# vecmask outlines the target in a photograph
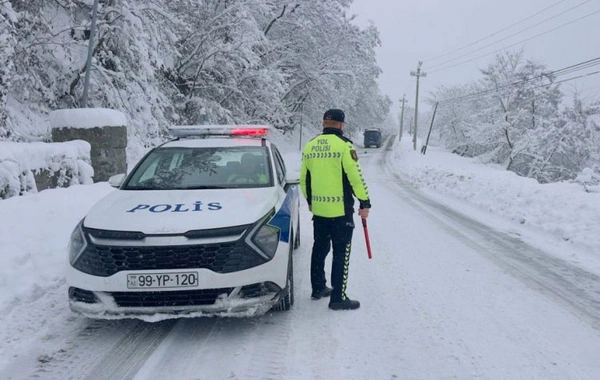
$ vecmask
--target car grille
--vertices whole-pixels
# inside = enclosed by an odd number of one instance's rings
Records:
[[[190,306],[213,305],[220,295],[228,295],[234,288],[221,288],[219,289],[193,290],[181,291],[143,292],[115,292],[109,293],[114,299],[116,303],[119,307],[163,307],[186,306]]]
[[[106,277],[121,271],[154,270],[205,268],[218,273],[229,273],[243,270],[263,264],[268,261],[246,245],[241,239],[237,241],[213,244],[175,246],[136,247],[128,246],[103,246],[90,244],[73,265],[76,269],[92,275]]]

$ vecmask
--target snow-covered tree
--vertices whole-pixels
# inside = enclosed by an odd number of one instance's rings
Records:
[[[436,143],[444,147],[461,155],[472,156],[480,154],[485,151],[485,139],[481,139],[476,135],[477,127],[481,121],[477,109],[477,100],[469,95],[478,92],[477,87],[473,83],[465,85],[460,85],[448,87],[443,86],[436,89],[426,101],[433,107],[436,102],[440,102],[436,113],[436,117],[432,131],[431,141]]]
[[[318,125],[325,109],[338,106],[348,112],[348,132],[383,122],[389,110],[390,100],[381,95],[376,81],[380,71],[376,63],[374,50],[380,43],[376,27],[358,28],[347,15],[351,0],[307,0],[303,1],[281,0],[104,0],[99,2],[97,27],[93,50],[87,106],[119,109],[128,115],[130,144],[147,148],[159,141],[169,125],[203,123],[268,123],[284,131],[293,130],[303,116],[305,124]],[[0,59],[11,61],[0,70],[0,80],[12,86],[3,86],[0,95],[0,139],[27,140],[48,138],[46,116],[50,110],[81,106],[91,23],[93,0],[15,0],[2,3],[3,29],[2,38],[12,38],[12,42],[1,45]],[[6,99],[13,99],[19,110],[6,106]]]
[[[504,165],[509,170],[544,182],[550,179],[564,178],[569,169],[554,165],[561,155],[559,146],[567,142],[565,123],[561,121],[559,110],[562,94],[552,75],[543,64],[523,59],[523,51],[499,54],[487,68],[482,70],[483,78],[479,81],[447,89],[441,87],[434,95],[434,100],[441,100],[439,120],[440,139],[445,145],[458,153],[473,156],[480,156],[488,161]]]
[[[497,144],[493,153],[493,157],[497,162],[505,164],[507,169],[522,174],[527,172],[533,156],[539,155],[535,136],[539,134],[557,114],[561,95],[557,85],[551,84],[554,80],[551,74],[547,73],[544,65],[530,61],[524,61],[522,52],[512,53],[510,52],[496,56],[495,61],[482,71],[484,76],[481,82],[482,89],[490,90],[488,112],[492,114],[496,121],[493,130],[489,131],[494,137]]]
[[[14,25],[18,19],[16,13],[14,12],[10,3],[5,1],[0,3],[0,139],[4,139],[9,137],[11,133],[11,129],[8,124],[8,118],[6,112],[6,107],[14,69],[13,60],[14,51],[16,43]]]
[[[113,108],[125,111],[130,116],[132,137],[138,136],[142,144],[157,136],[160,129],[171,122],[173,114],[155,73],[157,67],[176,52],[169,28],[170,17],[161,7],[163,2],[155,1],[121,0],[100,1],[98,12],[97,35],[94,43],[88,106]],[[15,28],[15,37],[19,42],[14,55],[14,73],[12,77],[12,95],[16,102],[28,108],[28,115],[38,115],[37,130],[28,130],[28,125],[16,125],[16,134],[27,140],[47,137],[47,130],[40,121],[50,110],[80,106],[89,40],[93,0],[79,1],[70,0],[52,1],[12,1],[18,17]]]
[[[548,149],[552,149],[552,156],[548,156],[545,162],[546,166],[540,170],[543,182],[553,182],[558,180],[573,179],[585,168],[590,168],[598,174],[600,170],[600,103],[596,102],[589,106],[585,106],[577,94],[575,94],[572,106],[567,107],[564,112],[560,124],[554,124],[547,140],[543,142]]]
[[[292,125],[298,121],[297,114],[302,111],[307,120],[319,121],[325,109],[334,107],[345,109],[348,115],[348,129],[350,133],[354,130],[381,123],[385,120],[391,102],[380,94],[376,82],[380,71],[376,64],[374,50],[380,43],[377,31],[373,26],[362,30],[353,24],[346,14],[348,1],[328,1],[308,0],[308,1],[279,5],[274,15],[284,15],[268,23],[268,34],[272,48],[266,58],[281,69],[288,81],[288,86],[282,100],[284,117],[288,119],[287,123]]]
[[[551,72],[543,64],[523,59],[523,52],[509,53],[497,55],[493,62],[482,72],[483,76],[481,80],[458,86],[438,88],[430,97],[429,104],[440,102],[434,130],[435,141],[461,155],[478,156],[485,161],[501,164],[520,175],[534,178],[543,183],[575,178],[583,169],[600,167],[599,131],[600,117],[600,107],[597,102],[586,107],[576,95],[573,105],[561,111],[562,93]]]

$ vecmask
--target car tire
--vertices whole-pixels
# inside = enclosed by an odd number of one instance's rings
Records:
[[[283,291],[284,293],[281,298],[278,304],[274,305],[272,309],[274,311],[287,311],[291,309],[291,307],[294,303],[294,289],[293,262],[291,254],[289,260],[287,284],[286,287]]]

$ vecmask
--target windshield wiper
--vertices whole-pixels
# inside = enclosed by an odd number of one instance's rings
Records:
[[[210,189],[222,189],[229,188],[225,186],[209,185],[202,185],[198,186],[194,186],[182,188],[185,190],[191,190]]]
[[[153,187],[143,186],[128,186],[121,189],[124,190],[155,190],[157,189]]]
[[[198,185],[200,186],[180,187],[159,187],[155,186],[151,187],[145,186],[129,186],[122,189],[123,190],[143,190],[141,191],[150,190],[190,190],[213,189],[223,189],[230,188],[225,186],[205,185]]]

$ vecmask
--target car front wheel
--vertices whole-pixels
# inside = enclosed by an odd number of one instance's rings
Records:
[[[287,284],[286,287],[283,291],[284,293],[281,298],[278,304],[271,309],[274,311],[287,311],[291,309],[291,307],[294,303],[294,289],[293,266],[293,262],[291,254],[289,260]]]

